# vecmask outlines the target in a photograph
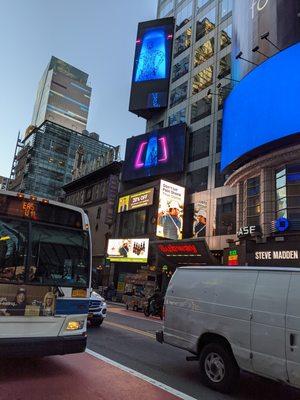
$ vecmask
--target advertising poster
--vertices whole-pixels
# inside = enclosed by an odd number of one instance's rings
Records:
[[[153,204],[154,188],[152,188],[130,195],[119,197],[118,208],[118,213],[119,213],[139,208],[149,206]]]
[[[113,262],[137,262],[146,263],[148,259],[149,239],[133,238],[135,239],[110,239],[108,242],[108,250],[107,248],[108,259]]]
[[[52,316],[55,314],[56,296],[52,288],[41,286],[11,285],[1,284],[0,289],[0,317],[15,316],[25,316],[29,317],[36,316]]]
[[[159,237],[173,239],[182,239],[183,219],[183,215],[185,192],[185,188],[163,180],[161,180],[160,186],[159,199],[159,203],[157,224],[156,235]]]
[[[127,139],[126,148],[125,159],[122,172],[122,181],[130,181],[143,178],[180,172],[184,171],[186,136],[186,124],[182,123],[170,127],[159,129],[137,136]]]
[[[208,201],[204,200],[198,202],[194,204],[193,228],[193,236],[194,238],[203,237],[206,235],[207,215],[207,202]]]

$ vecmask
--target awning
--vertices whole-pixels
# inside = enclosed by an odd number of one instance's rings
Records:
[[[155,248],[159,256],[163,259],[166,264],[171,264],[177,267],[180,266],[188,266],[211,265],[219,265],[218,260],[214,257],[209,248],[204,238],[199,238],[195,239],[180,240],[168,241],[154,241],[149,244]]]

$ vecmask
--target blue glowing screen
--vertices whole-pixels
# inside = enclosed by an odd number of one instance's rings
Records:
[[[221,168],[225,168],[237,161],[244,155],[249,154],[254,150],[266,144],[300,132],[300,74],[299,70],[300,50],[300,42],[278,53],[258,66],[241,81],[232,91],[225,102],[223,118]]]
[[[136,40],[140,48],[136,62],[136,70],[134,76],[134,81],[137,82],[147,81],[167,78],[167,60],[168,50],[166,47],[168,43],[165,30],[162,28],[151,28],[146,30],[141,39]]]

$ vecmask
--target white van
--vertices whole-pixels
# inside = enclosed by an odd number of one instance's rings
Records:
[[[157,332],[157,340],[186,350],[194,355],[186,360],[198,360],[200,367],[200,377],[202,382],[213,389],[226,393],[232,391],[237,385],[240,369],[286,383],[292,386],[300,388],[300,268],[246,267],[185,267],[177,269],[170,282],[165,299],[165,311],[163,331]]]

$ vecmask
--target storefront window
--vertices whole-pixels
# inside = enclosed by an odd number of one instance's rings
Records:
[[[247,225],[260,225],[261,202],[260,199],[260,177],[253,177],[255,178],[248,179],[247,182]]]
[[[180,54],[188,48],[189,48],[191,44],[192,32],[191,28],[188,28],[187,30],[183,32],[180,36],[175,39],[174,50],[174,57],[178,56]]]
[[[232,40],[232,25],[229,25],[229,26],[225,28],[221,31],[220,44],[221,50],[225,48],[226,47],[231,44]]]
[[[207,41],[203,44],[197,49],[196,48],[194,59],[194,67],[195,67],[201,64],[213,56],[214,52],[214,38],[211,38],[211,39]]]
[[[189,56],[187,56],[173,66],[172,75],[172,82],[174,82],[181,77],[188,73],[189,69]]]
[[[205,167],[191,172],[187,174],[187,187],[188,193],[195,193],[207,190],[208,178],[208,167]]]
[[[176,20],[176,30],[178,30],[191,20],[192,14],[192,8],[193,4],[191,1],[186,5],[185,5],[183,9],[182,9],[177,13]]]
[[[146,233],[146,211],[145,209],[143,210],[138,210],[127,212],[121,214],[120,232],[120,236],[124,238],[128,238],[137,236],[142,235]]]
[[[198,130],[194,132],[191,132],[190,136],[189,145],[189,162],[192,162],[208,156],[209,155],[210,137],[210,125],[207,125],[207,126]]]
[[[187,96],[188,83],[187,81],[185,82],[171,91],[170,102],[170,107],[172,107],[180,103],[185,100],[186,100]]]
[[[199,93],[200,92],[212,84],[213,80],[213,66],[211,66],[201,71],[197,74],[194,76],[193,83],[193,94]]]
[[[208,33],[213,30],[216,26],[216,13],[215,9],[213,9],[210,11],[202,17],[200,17],[196,24],[196,41],[197,41],[203,37]]]
[[[193,123],[211,114],[211,98],[207,96],[204,97],[198,101],[192,104],[191,111],[191,123]]]
[[[222,0],[220,5],[221,7],[220,12],[222,21],[223,20],[227,18],[231,15],[233,7],[233,0]]]
[[[228,197],[219,198],[217,199],[216,216],[216,222],[215,235],[231,235],[236,233],[236,196],[226,196]]]
[[[185,123],[186,121],[186,108],[184,108],[169,116],[169,126],[172,126],[181,123]]]

